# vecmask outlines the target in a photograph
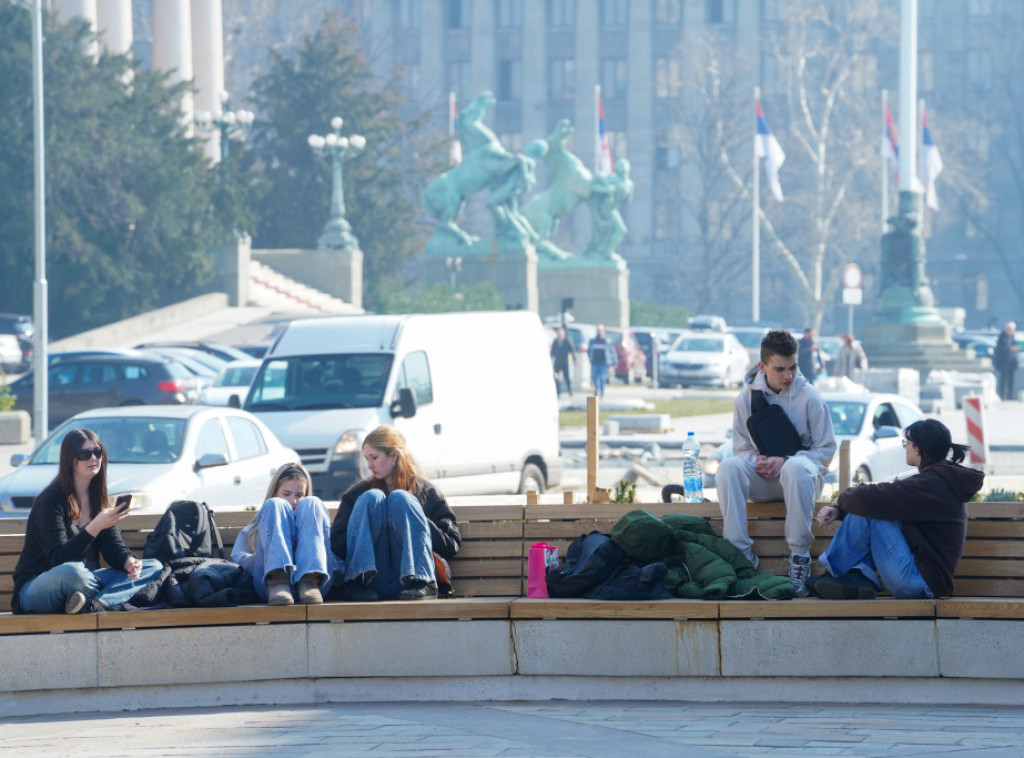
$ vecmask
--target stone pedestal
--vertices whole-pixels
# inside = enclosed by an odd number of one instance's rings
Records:
[[[607,265],[593,264],[575,255],[563,264],[543,259],[539,269],[540,311],[542,317],[553,316],[560,314],[562,298],[572,298],[574,302],[571,312],[577,321],[622,328],[629,328],[629,273],[624,261],[609,261]]]
[[[924,376],[932,369],[974,372],[991,370],[987,359],[979,359],[961,350],[950,338],[948,326],[940,320],[936,323],[902,323],[895,320],[887,321],[880,318],[865,326],[861,341],[872,368],[893,367],[904,367],[916,369]]]
[[[233,307],[245,306],[249,300],[249,266],[251,255],[251,240],[247,235],[236,239],[236,244],[214,248],[215,268],[220,278],[220,287],[228,296],[228,304]]]
[[[286,277],[352,304],[358,308],[362,308],[363,298],[363,254],[361,250],[314,250],[292,249],[265,249],[252,251],[252,258],[268,266]]]
[[[527,245],[517,251],[496,246],[491,240],[480,239],[469,246],[453,246],[444,249],[433,240],[421,262],[424,283],[431,285],[440,282],[452,283],[453,269],[449,267],[448,259],[462,258],[458,270],[454,272],[456,285],[471,285],[487,282],[492,283],[505,299],[507,308],[528,310],[539,313],[537,254],[532,246]]]

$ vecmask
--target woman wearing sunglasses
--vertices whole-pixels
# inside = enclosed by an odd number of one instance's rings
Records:
[[[125,546],[116,523],[129,514],[129,507],[109,507],[106,479],[107,455],[96,434],[86,428],[70,430],[62,440],[57,477],[35,498],[27,522],[25,544],[15,569],[12,609],[15,613],[74,613],[115,609],[160,574],[162,567],[159,561],[148,559],[141,561]],[[113,568],[100,568],[100,556]]]
[[[866,484],[845,490],[832,505],[824,506],[816,516],[821,526],[842,518],[842,522],[820,560],[829,573],[808,579],[810,593],[828,599],[873,599],[882,587],[898,598],[929,598],[949,596],[953,593],[953,578],[964,548],[967,519],[966,503],[982,488],[984,473],[962,466],[967,447],[952,443],[949,429],[938,420],[928,419],[909,424],[902,432],[907,464],[918,468],[918,474],[890,483]]]

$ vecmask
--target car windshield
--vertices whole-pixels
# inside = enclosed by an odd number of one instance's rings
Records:
[[[861,430],[865,414],[866,406],[863,402],[847,401],[835,401],[829,400],[827,404],[829,409],[835,434],[849,436],[857,435]]]
[[[256,372],[258,366],[247,366],[243,367],[225,367],[215,381],[214,386],[248,386]]]
[[[765,333],[759,332],[735,332],[734,335],[743,346],[747,348],[759,347]]]
[[[672,350],[680,352],[723,352],[723,340],[719,338],[689,337],[680,337],[673,346]]]
[[[186,421],[182,419],[151,417],[112,417],[71,419],[56,430],[46,442],[34,453],[29,461],[30,465],[59,463],[61,442],[68,431],[73,428],[88,428],[98,436],[110,463],[169,463],[178,460],[181,454]]]
[[[268,359],[262,364],[253,382],[245,408],[254,411],[284,411],[308,409],[358,408],[378,408],[382,401],[393,358],[391,354],[373,353],[369,354],[309,355]]]

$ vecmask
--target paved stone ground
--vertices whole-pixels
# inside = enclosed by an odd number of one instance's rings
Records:
[[[719,758],[727,756],[976,756],[980,758],[1018,758],[1024,754],[1024,708],[982,707],[707,704],[659,702],[553,702],[527,703],[376,703],[294,707],[242,707],[152,711],[113,715],[84,714],[0,720],[0,754],[7,756],[256,756],[449,756],[618,757],[639,758],[671,756]]]

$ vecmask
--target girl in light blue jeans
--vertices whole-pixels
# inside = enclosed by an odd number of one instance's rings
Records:
[[[310,475],[299,462],[282,465],[275,473],[267,490],[266,499],[254,519],[239,535],[232,552],[232,559],[252,575],[255,592],[270,605],[291,605],[297,598],[302,604],[321,603],[332,584],[334,570],[339,568],[339,563],[330,550],[330,522],[326,505],[317,497],[313,496]]]

